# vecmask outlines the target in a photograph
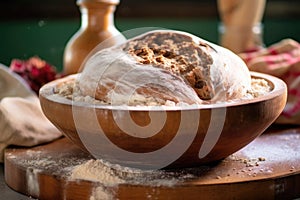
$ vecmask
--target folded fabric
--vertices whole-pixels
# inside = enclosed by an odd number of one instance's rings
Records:
[[[282,113],[278,119],[277,119],[276,123],[291,124],[300,124],[300,45],[297,41],[290,39],[285,39],[267,48],[262,49],[253,52],[249,52],[238,54],[244,60],[251,71],[255,71],[269,74],[280,78],[286,82],[288,89],[288,100],[286,105]]]
[[[0,65],[0,138],[0,162],[3,162],[3,157],[5,148],[10,145],[27,146],[27,147],[52,141],[62,136],[61,132],[57,129],[52,124],[44,115],[40,106],[40,103],[38,98],[29,88],[17,75],[9,71],[4,65]]]
[[[1,64],[0,65],[0,100],[5,97],[17,97],[15,96],[21,97],[25,97],[34,94],[33,92],[23,79],[15,73],[10,70],[9,69],[9,68]]]
[[[9,97],[3,98],[0,104],[0,162],[3,162],[3,153],[5,148],[10,145],[26,146],[28,147],[47,142],[49,142],[62,136],[61,132],[56,129],[48,120],[44,115],[42,111],[40,106],[39,99],[35,96],[25,98],[15,97]]]

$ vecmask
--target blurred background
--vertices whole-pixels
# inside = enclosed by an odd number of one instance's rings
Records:
[[[45,0],[41,1],[33,0],[0,0],[0,63],[9,66],[12,59],[16,58],[21,59],[27,59],[32,56],[38,56],[55,66],[60,71],[62,68],[63,52],[66,44],[70,38],[80,27],[81,14],[75,0]],[[121,0],[115,12],[115,26],[121,31],[142,27],[160,27],[185,31],[189,32],[212,42],[218,43],[218,24],[220,20],[218,13],[216,0]],[[264,29],[264,33],[263,38],[266,45],[272,44],[286,38],[290,38],[300,41],[300,0],[267,0],[266,8],[263,19]]]

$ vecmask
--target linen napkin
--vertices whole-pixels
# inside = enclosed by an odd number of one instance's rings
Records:
[[[36,94],[31,91],[24,81],[6,67],[0,64],[0,162],[3,162],[3,157],[5,148],[10,145],[26,146],[28,147],[52,141],[62,136],[61,132],[45,117],[41,109],[39,100]]]
[[[281,41],[270,46],[270,47],[261,49],[257,51],[241,53],[239,55],[246,63],[250,71],[255,71],[265,73],[278,77],[285,81],[287,85],[288,89],[288,98],[287,103],[283,111],[280,116],[275,123],[288,124],[300,124],[300,44],[296,41],[292,39],[285,39]]]

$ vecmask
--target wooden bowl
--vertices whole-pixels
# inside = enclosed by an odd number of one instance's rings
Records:
[[[89,152],[96,158],[100,158],[110,162],[131,167],[146,169],[194,167],[223,159],[247,145],[257,137],[277,119],[286,104],[287,90],[285,83],[279,79],[269,75],[251,72],[252,77],[265,79],[273,89],[268,94],[253,99],[243,100],[221,104],[213,104],[200,106],[172,107],[136,107],[120,106],[100,105],[75,101],[54,94],[55,88],[69,80],[75,79],[77,75],[73,75],[54,81],[43,86],[40,91],[40,100],[43,111],[47,118],[71,140],[82,149]]]

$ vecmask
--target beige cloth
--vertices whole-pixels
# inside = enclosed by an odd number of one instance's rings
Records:
[[[27,146],[27,147],[47,142],[49,142],[62,136],[61,132],[45,117],[41,109],[38,97],[30,91],[26,85],[14,74],[10,72],[2,65],[0,65],[0,139],[0,162],[3,162],[3,157],[5,148],[10,145]]]
[[[34,94],[27,85],[25,81],[19,76],[15,73],[9,70],[8,67],[4,66],[5,65],[0,64],[0,100],[5,97],[26,97],[30,95]]]

